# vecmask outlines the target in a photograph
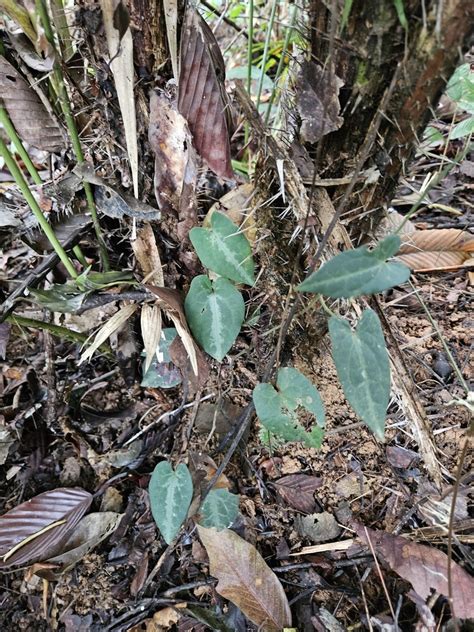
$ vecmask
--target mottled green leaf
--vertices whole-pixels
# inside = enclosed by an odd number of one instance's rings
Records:
[[[144,375],[141,384],[142,387],[160,388],[172,388],[180,384],[182,380],[182,376],[180,370],[172,363],[169,352],[169,347],[176,337],[177,333],[176,328],[164,328],[162,330],[157,352],[154,357],[150,366]],[[145,359],[142,366],[145,367]]]
[[[53,312],[66,313],[74,313],[79,310],[88,292],[81,292],[78,288],[71,285],[61,285],[57,284],[52,286],[47,290],[43,290],[35,288],[28,288],[34,302]]]
[[[215,212],[211,215],[211,228],[193,228],[189,234],[192,243],[202,264],[207,268],[228,279],[251,286],[255,283],[254,272],[254,263],[250,244],[245,236],[235,224],[222,213]]]
[[[150,504],[153,517],[166,543],[170,544],[179,531],[182,524],[186,518],[193,494],[193,485],[190,473],[185,464],[179,464],[175,471],[167,461],[162,461],[154,469],[149,485]]]
[[[339,254],[321,267],[298,286],[298,291],[305,291],[317,293],[335,298],[346,298],[377,293],[406,282],[411,274],[409,268],[400,262],[390,262],[386,260],[398,251],[400,244],[399,236],[392,235],[380,242],[376,248],[370,250],[365,246]]]
[[[206,352],[220,362],[232,346],[239,333],[244,318],[245,310],[244,301],[240,293],[231,282],[222,277],[213,282],[205,275],[200,275],[193,279],[185,301],[185,308],[186,318],[193,335]]]
[[[325,416],[324,406],[318,391],[310,381],[296,369],[290,368],[284,368],[279,370],[277,378],[277,390],[271,385],[266,383],[257,385],[253,392],[253,399],[257,415],[265,428],[277,436],[289,441],[300,441],[311,447],[320,447],[324,433],[321,427],[324,426]],[[315,416],[320,427],[315,427],[309,433],[299,422],[298,411],[300,407],[306,410]]]
[[[200,508],[199,512],[201,516],[199,523],[206,528],[213,528],[220,529],[229,528],[235,520],[238,514],[239,508],[239,496],[231,493],[226,489],[220,488],[218,489],[212,489],[206,497]]]
[[[354,332],[348,322],[337,317],[332,317],[329,321],[329,329],[332,345],[332,353],[339,379],[342,385],[347,400],[358,415],[380,439],[383,439],[386,413],[390,395],[390,370],[389,359],[380,322],[374,311],[369,309],[364,311]]]

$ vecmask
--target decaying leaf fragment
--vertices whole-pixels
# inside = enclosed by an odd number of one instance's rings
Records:
[[[324,69],[312,61],[303,61],[296,82],[296,105],[302,120],[300,134],[303,142],[314,143],[325,135],[338,129],[342,126],[344,119],[339,116],[340,106],[338,94],[343,82],[334,72],[331,68]]]
[[[197,212],[195,190],[197,179],[197,157],[192,144],[192,138],[185,118],[180,114],[171,100],[166,95],[153,92],[150,99],[149,141],[152,149],[155,154],[155,194],[159,208],[164,213],[172,213],[178,216],[181,221],[186,223],[188,231],[197,221]]]
[[[3,104],[20,138],[24,141],[38,149],[53,152],[63,149],[66,145],[60,128],[38,96],[21,75],[4,57],[0,56],[0,105]]]
[[[89,507],[92,501],[92,494],[80,488],[59,488],[41,494],[15,507],[0,517],[0,568],[5,568],[11,566],[26,565],[32,562],[44,560],[57,553],[58,549]]]
[[[291,627],[291,614],[287,598],[281,584],[276,576],[266,563],[255,547],[241,538],[233,531],[226,529],[219,531],[198,526],[199,536],[207,551],[210,563],[210,573],[219,580],[216,589],[218,593],[241,609],[245,616],[265,632],[279,632],[284,628]]]
[[[416,543],[400,536],[395,536],[389,533],[370,529],[356,523],[354,527],[357,534],[364,543],[370,543],[376,554],[386,561],[394,572],[411,583],[416,593],[426,600],[433,590],[447,597],[449,597],[447,573],[448,559],[445,553],[437,549]],[[474,618],[474,601],[471,597],[474,593],[474,579],[463,568],[453,561],[451,567],[452,581],[455,588],[452,594],[454,615],[460,618]]]
[[[228,178],[234,178],[231,162],[229,137],[231,126],[231,120],[228,100],[225,90],[225,67],[221,52],[213,34],[206,22],[193,7],[189,6],[186,12],[181,35],[178,101],[178,110],[186,119],[193,135],[194,145],[199,154],[217,175]]]

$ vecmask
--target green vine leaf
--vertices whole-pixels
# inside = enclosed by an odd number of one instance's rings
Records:
[[[190,473],[185,464],[179,464],[175,471],[167,461],[162,461],[154,469],[149,485],[150,506],[153,517],[166,543],[170,544],[178,533],[181,526],[186,518],[193,494],[193,485]]]
[[[242,296],[232,283],[222,277],[213,282],[205,275],[200,275],[193,279],[185,301],[185,308],[186,318],[193,335],[205,351],[211,356],[220,362],[232,346],[239,333],[245,314],[245,305]]]
[[[255,281],[254,273],[255,267],[250,244],[246,237],[235,224],[222,213],[214,212],[211,218],[211,228],[205,228],[195,227],[190,231],[189,236],[199,258],[205,267],[228,279],[252,286]]]
[[[410,269],[402,263],[396,262],[388,262],[387,259],[391,257],[398,251],[401,242],[399,236],[391,235],[378,244],[373,250],[369,250],[367,246],[344,252],[336,256],[311,275],[298,286],[297,290],[302,292],[306,291],[320,294],[334,298],[347,298],[378,293],[405,282],[409,279]]]
[[[295,369],[291,368],[283,368],[278,371],[277,382],[278,391],[271,385],[266,383],[257,385],[253,392],[253,399],[257,415],[265,428],[277,436],[287,441],[300,441],[309,447],[320,447],[324,433],[322,429],[325,421],[325,412],[323,403],[317,389],[305,376]],[[301,407],[315,416],[320,427],[316,427],[307,432],[299,422],[298,409]]]
[[[339,379],[342,385],[345,396],[352,407],[357,414],[382,441],[384,436],[385,418],[390,395],[390,370],[389,359],[380,322],[374,311],[369,309],[364,311],[354,332],[348,322],[337,317],[329,318],[329,331],[332,344],[332,353]]]
[[[230,527],[237,517],[239,510],[239,496],[231,493],[226,489],[220,488],[218,489],[212,489],[206,497],[200,508],[199,512],[201,516],[199,522],[203,526],[207,528],[215,528],[219,530]]]

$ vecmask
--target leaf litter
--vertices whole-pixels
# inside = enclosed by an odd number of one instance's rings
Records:
[[[443,596],[430,611],[432,590],[446,596],[445,583],[433,585],[431,575],[444,575],[446,542],[452,491],[426,486],[424,464],[406,416],[397,407],[397,392],[391,392],[386,447],[376,443],[348,406],[341,389],[336,387],[336,369],[329,355],[316,351],[297,327],[282,350],[284,360],[292,353],[301,373],[316,384],[326,406],[327,435],[320,451],[297,444],[262,443],[250,425],[238,453],[212,490],[224,497],[238,492],[238,515],[216,509],[223,524],[233,519],[232,531],[217,532],[201,546],[192,522],[188,523],[178,547],[168,552],[152,519],[147,486],[157,460],[191,458],[191,449],[199,452],[195,488],[203,495],[221,463],[219,444],[228,445],[260,376],[283,299],[279,275],[272,279],[272,263],[286,254],[287,235],[279,252],[265,249],[269,235],[262,232],[261,182],[232,189],[227,195],[221,181],[196,172],[196,155],[188,168],[185,154],[171,151],[174,131],[183,146],[193,142],[199,156],[219,173],[230,178],[229,121],[222,121],[228,111],[223,72],[216,42],[196,13],[189,13],[181,58],[185,71],[178,87],[178,107],[174,103],[174,88],[158,80],[161,101],[150,119],[149,133],[166,146],[162,155],[146,141],[148,95],[135,75],[134,90],[143,182],[137,207],[124,192],[131,187],[127,157],[124,153],[123,121],[114,117],[96,129],[95,97],[100,107],[114,79],[105,66],[94,72],[92,115],[82,133],[87,145],[89,129],[98,130],[96,149],[104,138],[108,146],[96,174],[89,175],[118,269],[134,269],[135,279],[166,291],[152,297],[139,288],[149,307],[112,336],[112,346],[122,336],[120,369],[98,350],[89,363],[78,366],[78,349],[54,336],[54,369],[61,400],[49,417],[47,400],[56,391],[50,371],[42,371],[46,334],[14,325],[5,343],[6,362],[1,369],[1,422],[7,447],[2,492],[6,510],[57,489],[57,480],[68,480],[95,493],[91,512],[73,526],[76,513],[48,522],[15,550],[5,564],[22,559],[55,582],[51,614],[59,630],[110,626],[133,630],[142,624],[197,626],[196,620],[213,629],[247,629],[253,625],[277,629],[290,625],[288,599],[298,628],[306,621],[316,629],[345,629],[364,618],[360,586],[353,567],[365,570],[363,583],[373,626],[386,622],[386,602],[367,547],[354,553],[351,531],[353,517],[374,528],[375,553],[416,589],[418,597],[392,573],[388,584],[392,599],[402,593],[402,613],[413,626],[418,622],[409,601],[415,601],[421,621],[449,617],[449,607]],[[247,237],[261,279],[254,290],[244,289],[247,315],[244,330],[219,367],[205,356],[187,332],[179,289],[187,289],[191,280],[175,251],[186,247],[188,229],[199,223],[213,204]],[[445,473],[453,474],[466,423],[462,410],[447,407],[458,386],[436,372],[439,346],[430,325],[401,283],[380,300],[402,345],[428,413]],[[463,360],[469,340],[466,312],[466,275],[456,269],[450,278],[438,274],[434,277],[415,277],[442,326],[451,349]],[[310,83],[307,71],[301,82],[300,112],[308,142],[340,124],[339,81],[332,72]],[[182,385],[140,384],[140,353],[144,347],[161,352],[156,342],[156,309],[160,305],[167,325],[177,320],[183,337],[175,336],[169,358],[181,367]],[[23,584],[22,570],[3,576],[5,611],[31,629],[42,617],[39,585]],[[454,520],[454,580],[464,587],[469,566],[465,552],[473,529],[466,511],[466,485],[461,484]],[[36,257],[16,242],[0,258],[1,273],[15,276],[17,270],[34,269]],[[204,108],[190,82],[199,63],[191,48],[204,60],[197,85],[216,106],[213,124],[203,121]],[[417,219],[416,240],[429,235],[445,217],[427,207]],[[414,255],[465,250],[445,235],[439,244],[418,242]],[[328,515],[331,527],[316,534],[319,544],[310,546],[315,533],[298,534],[298,517],[322,524]],[[101,13],[85,7],[79,18],[88,37],[94,39],[93,23]],[[181,226],[177,247],[163,218],[167,210]],[[54,320],[59,324],[74,323],[58,313],[71,297],[56,295]],[[72,529],[53,558],[47,538],[53,543],[60,529]],[[193,195],[196,176],[212,190],[209,201]],[[95,262],[93,240],[88,233],[80,242],[88,260]],[[76,184],[68,194],[68,204],[81,207],[83,200]],[[68,177],[71,167],[66,156],[55,167]],[[30,304],[21,314],[38,318],[44,313]],[[157,597],[173,604],[171,611],[149,603]],[[128,445],[123,445],[150,422],[152,429]],[[470,613],[465,603],[454,602],[455,615]],[[130,24],[113,21],[121,40]],[[94,287],[79,303],[96,298],[101,288]],[[423,545],[423,551],[411,547],[408,566],[401,548]],[[381,538],[403,532],[402,544]],[[133,255],[124,228],[136,237]],[[166,111],[173,121],[168,130],[162,125]],[[328,87],[322,98],[314,88],[319,83]],[[275,239],[285,222],[274,220]],[[90,332],[99,322],[96,315],[85,328]],[[76,406],[74,399],[83,388],[87,394]],[[239,568],[240,584],[228,588]],[[314,325],[312,341],[323,336]],[[45,537],[44,555],[35,553]],[[208,406],[198,398],[213,394]],[[276,218],[283,209],[269,205]],[[209,231],[212,214],[201,225]],[[230,563],[221,560],[235,551]],[[184,191],[187,177],[192,194]],[[84,105],[77,90],[78,106]]]

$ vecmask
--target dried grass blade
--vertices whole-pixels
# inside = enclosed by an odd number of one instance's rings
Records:
[[[131,317],[138,307],[136,304],[130,304],[124,306],[109,319],[101,328],[96,335],[92,343],[82,355],[79,361],[79,365],[90,359],[98,348],[115,332]]]

